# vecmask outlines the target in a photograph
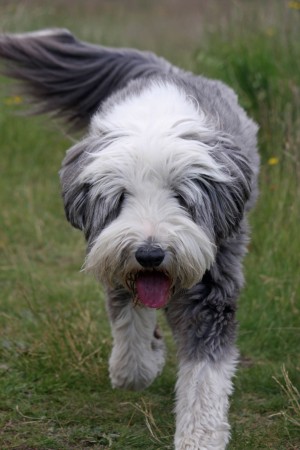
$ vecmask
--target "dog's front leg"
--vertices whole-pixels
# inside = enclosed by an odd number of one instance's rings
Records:
[[[233,282],[228,287],[236,286],[236,290],[224,298],[224,288],[214,282],[211,275],[206,275],[202,282],[183,295],[176,297],[170,303],[167,310],[167,317],[174,334],[178,348],[179,365],[178,378],[176,386],[176,421],[175,450],[224,450],[230,438],[228,418],[229,397],[232,391],[232,384],[231,380],[235,372],[238,356],[235,344],[236,325],[235,316],[235,303],[234,296],[238,291],[238,285]]]
[[[229,402],[228,398],[232,390],[231,379],[234,372],[236,360],[235,352],[233,352],[233,356],[217,363],[203,360],[202,361],[182,359],[180,363],[179,374],[176,389],[177,400],[176,407],[176,423],[175,446],[175,450],[224,450],[229,439],[229,426],[227,418]]]
[[[162,370],[165,360],[165,348],[162,337],[158,331],[156,321],[156,311],[151,309],[140,306],[134,306],[130,294],[123,289],[108,291],[108,309],[111,323],[113,339],[113,347],[109,363],[110,376],[111,382],[113,387],[136,390],[140,390],[149,386],[155,378]]]

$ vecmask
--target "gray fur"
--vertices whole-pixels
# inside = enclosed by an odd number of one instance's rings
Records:
[[[240,225],[239,231],[234,233],[231,237],[219,244],[216,260],[212,268],[206,272],[202,280],[191,289],[186,291],[177,293],[167,307],[166,314],[179,348],[179,352],[183,358],[200,360],[206,358],[215,362],[227,357],[227,352],[231,352],[235,342],[237,322],[235,317],[238,297],[244,281],[242,269],[242,262],[248,241],[248,227],[245,219]]]

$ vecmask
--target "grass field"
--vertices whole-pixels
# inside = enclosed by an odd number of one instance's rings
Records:
[[[287,450],[300,449],[300,409],[299,404],[300,366],[300,230],[300,1],[225,1],[167,0],[160,2],[142,0],[86,1],[51,0],[4,1],[0,0],[0,31],[24,31],[53,26],[69,28],[83,39],[107,45],[130,46],[156,51],[178,65],[206,76],[224,80],[238,92],[242,104],[260,125],[259,137],[261,154],[260,199],[251,217],[252,239],[245,265],[247,282],[239,303],[240,326],[238,344],[241,351],[241,362],[236,378],[230,414],[233,435],[229,450],[262,449]],[[24,99],[16,96],[10,84],[2,80],[0,95],[0,328],[0,450],[73,449],[171,449],[174,426],[173,408],[176,373],[176,352],[169,331],[161,318],[169,349],[167,365],[163,373],[148,390],[139,394],[112,390],[109,383],[107,365],[111,342],[101,290],[94,280],[80,272],[85,252],[83,237],[66,222],[60,197],[58,171],[65,151],[71,144],[71,138],[61,132],[60,127],[44,117],[25,118],[14,114],[22,110]]]

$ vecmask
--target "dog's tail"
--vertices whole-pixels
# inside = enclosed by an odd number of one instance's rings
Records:
[[[52,112],[63,117],[75,127],[83,127],[87,125],[91,116],[99,107],[102,101],[115,91],[125,86],[131,80],[152,75],[173,72],[175,68],[165,60],[149,52],[144,52],[131,49],[115,49],[98,46],[78,41],[68,30],[60,29],[52,29],[22,34],[0,34],[0,59],[5,60],[5,67],[2,71],[5,75],[22,81],[22,91],[29,96],[36,106],[34,113]]]

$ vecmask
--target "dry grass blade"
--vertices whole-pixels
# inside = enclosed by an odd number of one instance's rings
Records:
[[[300,427],[300,394],[297,388],[291,381],[288,372],[283,364],[282,371],[284,380],[284,384],[279,381],[276,377],[272,377],[280,387],[287,397],[289,402],[289,407],[288,411],[283,411],[278,414],[282,415],[289,421],[295,425],[295,426]]]
[[[16,405],[15,409],[18,414],[24,419],[27,419],[31,421],[26,423],[29,423],[37,421],[45,421],[47,420],[46,416],[38,417],[29,416],[24,414],[20,411],[19,405]]]
[[[151,404],[146,402],[145,399],[141,398],[141,403],[126,403],[126,405],[129,405],[144,416],[146,425],[153,440],[161,445],[164,445],[163,449],[172,448],[167,446],[165,441],[170,437],[165,435],[157,425],[152,412]]]

